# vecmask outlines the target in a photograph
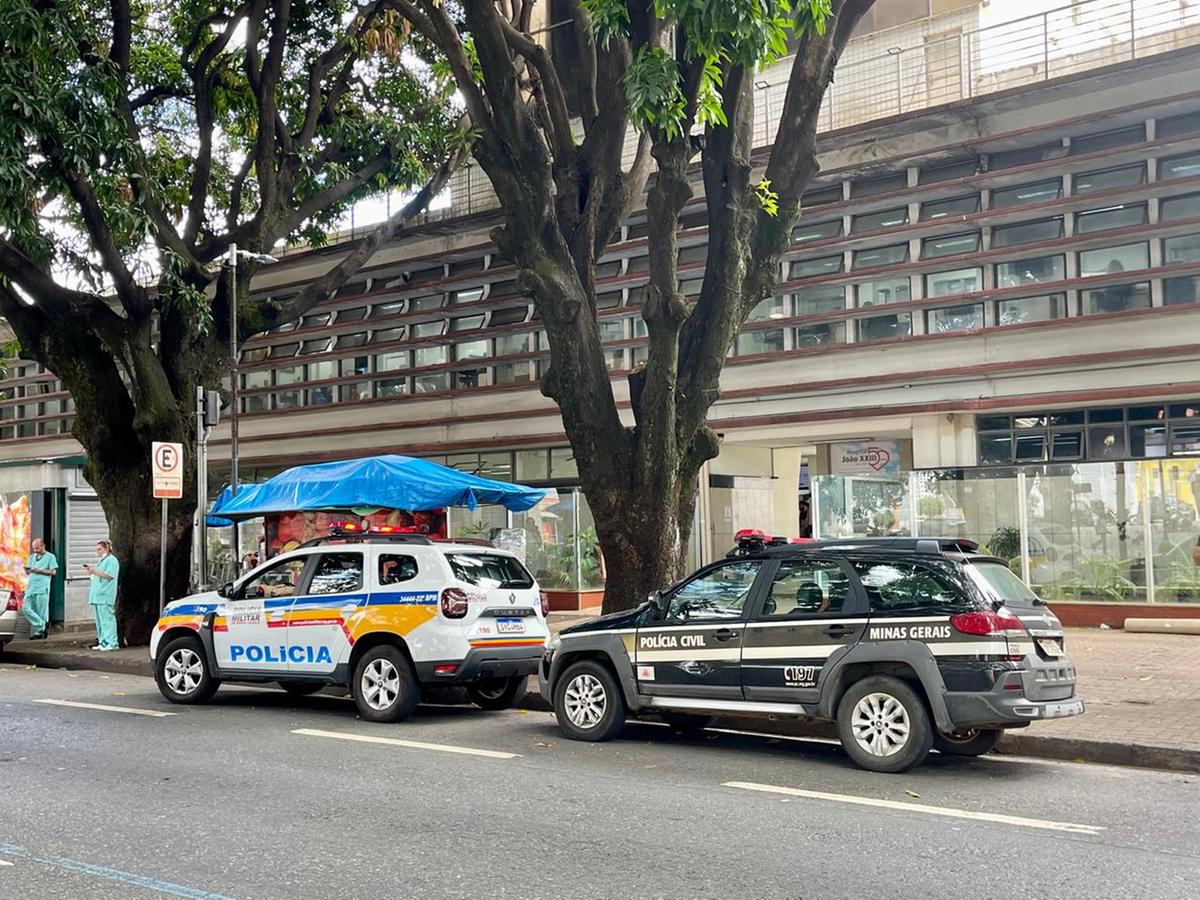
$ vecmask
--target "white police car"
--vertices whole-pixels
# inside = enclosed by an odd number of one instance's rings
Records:
[[[290,693],[303,696],[327,685],[349,685],[362,718],[383,722],[401,721],[416,709],[423,685],[465,685],[473,702],[486,709],[507,708],[537,668],[547,639],[545,596],[517,556],[482,544],[434,542],[422,535],[339,532],[272,559],[220,590],[184,598],[167,605],[152,635],[150,649],[160,692],[173,703],[202,703],[211,698],[222,682],[277,682]]]

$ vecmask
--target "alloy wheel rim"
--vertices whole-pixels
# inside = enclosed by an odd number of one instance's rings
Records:
[[[888,757],[900,752],[908,743],[911,733],[911,724],[907,710],[901,702],[890,694],[875,692],[865,696],[855,705],[851,719],[852,732],[856,742],[862,749],[873,756]]]
[[[386,710],[396,703],[400,690],[398,669],[389,661],[381,658],[373,660],[365,667],[361,681],[362,696],[369,707],[378,711]]]
[[[203,676],[203,664],[197,653],[189,648],[179,648],[169,655],[165,665],[165,678],[168,685],[176,694],[185,695],[192,693],[197,689]]]
[[[590,729],[596,727],[604,716],[607,709],[607,695],[603,685],[595,676],[584,672],[571,680],[564,693],[564,703],[566,715],[573,725],[582,729]]]

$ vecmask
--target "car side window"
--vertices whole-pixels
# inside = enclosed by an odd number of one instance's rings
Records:
[[[937,611],[960,607],[968,602],[955,588],[930,569],[913,563],[854,561],[852,565],[862,584],[873,612],[910,611],[930,610]]]
[[[300,556],[281,561],[260,572],[244,584],[239,594],[239,599],[270,598],[293,596],[298,588],[308,557]]]
[[[843,610],[850,592],[849,578],[839,564],[829,561],[789,560],[781,562],[770,587],[763,608],[763,617],[780,618],[836,613]]]
[[[761,564],[757,561],[745,561],[722,565],[686,583],[671,595],[667,620],[676,622],[706,620],[715,621],[740,618]]]
[[[311,595],[336,594],[361,590],[363,582],[363,554],[358,552],[321,553],[307,592]]]
[[[412,556],[396,554],[381,554],[379,558],[379,585],[389,585],[401,583],[416,578],[418,573],[418,567],[416,559]]]

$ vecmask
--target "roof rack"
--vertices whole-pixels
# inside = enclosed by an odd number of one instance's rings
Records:
[[[818,552],[830,549],[849,551],[855,550],[901,552],[929,555],[944,555],[948,553],[976,553],[980,545],[966,538],[940,537],[866,537],[808,540],[797,543],[763,535],[759,532],[746,532],[735,536],[736,546],[726,556],[733,557],[765,553],[775,555],[802,552]]]
[[[368,532],[364,533],[334,533],[306,541],[300,544],[297,549],[328,544],[392,543],[414,545],[432,545],[432,541],[426,535],[411,533],[402,533],[384,534]]]

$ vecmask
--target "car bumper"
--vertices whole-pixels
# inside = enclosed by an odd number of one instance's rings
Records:
[[[1078,695],[1059,700],[1034,701],[1021,696],[999,696],[986,694],[961,694],[947,693],[944,697],[949,715],[956,728],[1011,727],[1026,725],[1031,722],[1071,717],[1083,714],[1085,710],[1084,701]]]
[[[513,648],[474,648],[461,660],[421,662],[414,664],[420,683],[432,685],[450,685],[484,680],[493,678],[526,677],[537,672],[542,653],[539,648],[517,647]],[[446,672],[443,667],[456,666],[452,672]]]

